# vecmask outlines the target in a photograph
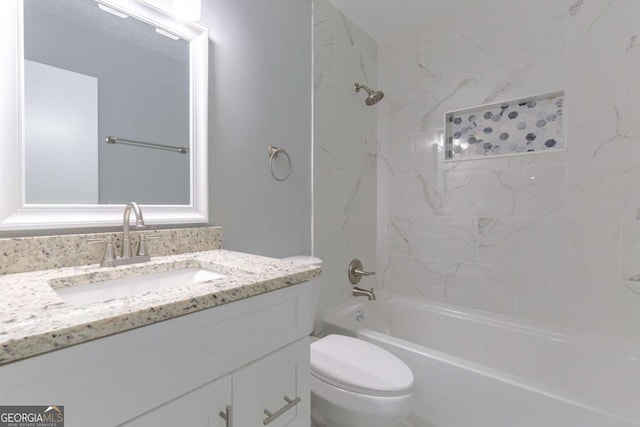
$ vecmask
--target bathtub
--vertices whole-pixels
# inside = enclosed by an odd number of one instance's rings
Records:
[[[390,351],[407,363],[414,373],[416,381],[417,408],[412,419],[413,426],[458,427],[567,427],[640,426],[640,352],[638,347],[615,342],[604,342],[582,334],[576,334],[509,317],[427,301],[393,298],[387,301],[365,302],[340,307],[323,315],[322,334],[336,333],[355,336],[374,343]]]

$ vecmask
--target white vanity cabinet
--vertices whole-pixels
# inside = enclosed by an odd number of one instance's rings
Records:
[[[136,329],[0,366],[0,405],[64,405],[66,426],[111,427],[115,426],[142,427],[204,426],[211,427],[245,427],[262,426],[269,413],[277,415],[268,426],[308,427],[310,422],[309,361],[309,335],[310,283],[302,283]],[[220,415],[230,405],[232,414],[229,424]]]
[[[262,426],[265,421],[272,426],[308,427],[310,422],[309,401],[309,341],[303,338],[240,369],[234,373],[218,379],[148,412],[129,422],[124,423],[121,427],[148,427],[171,426],[207,427]],[[265,411],[269,411],[272,415],[268,416]]]

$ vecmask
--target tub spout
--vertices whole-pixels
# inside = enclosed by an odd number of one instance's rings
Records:
[[[365,296],[367,297],[369,301],[375,301],[376,297],[373,288],[369,290],[364,289],[357,287],[353,287],[352,295],[355,296]]]

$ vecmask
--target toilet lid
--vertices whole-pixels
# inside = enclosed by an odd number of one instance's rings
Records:
[[[371,343],[356,338],[339,335],[329,335],[311,344],[311,371],[315,377],[342,388],[358,392],[377,395],[394,395],[401,394],[412,387],[414,380],[413,373],[405,363],[391,353]]]

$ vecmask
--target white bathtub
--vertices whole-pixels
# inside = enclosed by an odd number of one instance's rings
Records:
[[[431,302],[394,298],[383,302],[363,302],[334,310],[324,316],[323,334],[335,333],[356,336],[377,344],[395,354],[411,367],[416,377],[418,403],[414,418],[414,426],[461,427],[571,427],[640,426],[640,352],[637,347],[597,340],[585,335],[573,334],[500,315],[493,315]]]

